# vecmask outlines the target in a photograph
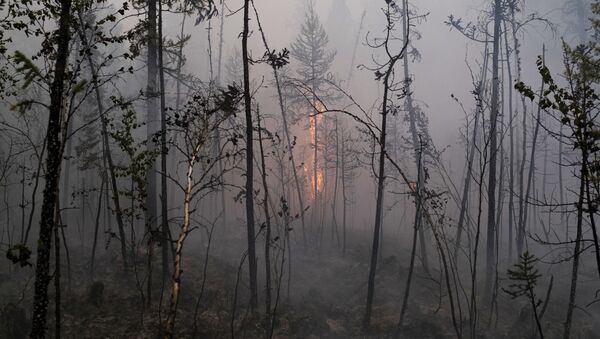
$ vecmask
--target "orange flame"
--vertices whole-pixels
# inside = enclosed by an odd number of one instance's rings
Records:
[[[313,166],[315,159],[315,152],[312,148],[309,157],[309,162],[304,164],[304,170],[307,176],[309,185],[308,190],[313,200],[315,200],[318,193],[323,191],[324,181],[322,170],[317,165],[316,175],[315,175]],[[322,120],[322,115],[318,114],[310,118],[309,127],[308,143],[316,148],[315,141],[318,145],[318,139],[317,130],[318,126]],[[314,105],[318,113],[326,111],[324,106],[318,99]],[[315,179],[316,181],[316,193],[315,190]]]

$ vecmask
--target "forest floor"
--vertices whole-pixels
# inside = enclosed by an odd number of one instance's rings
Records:
[[[363,240],[361,245],[350,245],[343,256],[335,246],[328,250],[312,250],[302,253],[297,247],[292,254],[292,277],[288,295],[287,276],[282,279],[276,313],[273,338],[384,338],[394,333],[399,317],[408,268],[408,252],[394,250],[395,255],[391,255],[394,242],[383,243],[387,253],[379,263],[371,328],[367,334],[361,330],[365,304],[369,246]],[[164,306],[169,295],[170,281],[163,285],[160,277],[160,261],[156,258],[152,307],[143,307],[146,296],[144,258],[140,255],[138,263],[140,274],[123,274],[117,254],[99,256],[94,277],[90,275],[89,252],[72,247],[70,280],[65,266],[62,271],[62,338],[158,338],[160,319],[165,319],[165,306],[159,309],[161,293]],[[236,295],[236,284],[241,253],[217,254],[220,245],[212,244],[216,249],[209,256],[205,284],[202,290],[205,244],[190,242],[184,255],[184,269],[176,328],[177,338],[264,338],[266,325],[264,319],[264,290],[259,293],[259,312],[248,312],[247,263],[243,263]],[[421,264],[417,263],[402,334],[402,338],[456,338],[444,285],[440,284],[439,272],[425,275]],[[33,283],[33,268],[8,268],[6,259],[0,266],[0,338],[17,338],[27,334]],[[534,338],[530,308],[524,303],[512,300],[501,291],[496,312],[490,317],[489,309],[479,298],[478,315],[480,331],[477,338]],[[565,306],[568,287],[557,280],[543,322],[546,338],[561,338]],[[573,328],[573,338],[600,338],[600,326],[597,316],[589,310],[577,311]],[[49,338],[54,336],[54,310],[51,302],[49,313]],[[468,292],[462,292],[462,319],[469,318],[465,302]],[[244,248],[242,238],[229,241],[227,248]],[[464,337],[470,337],[468,320],[463,320]],[[259,277],[265,276],[261,258],[259,254]],[[273,305],[277,297],[277,279],[273,284]],[[358,234],[350,243],[357,244],[359,239],[368,239],[365,234],[362,238]],[[50,284],[50,298],[54,300],[54,285]],[[235,318],[232,322],[235,298]],[[280,265],[279,257],[274,264]]]

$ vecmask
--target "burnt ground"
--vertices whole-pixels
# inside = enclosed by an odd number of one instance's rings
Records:
[[[288,294],[287,275],[282,279],[276,313],[274,338],[386,338],[393,333],[399,318],[409,260],[408,251],[395,251],[393,241],[384,243],[385,254],[379,265],[371,329],[365,333],[362,328],[368,269],[369,247],[366,241],[356,246],[359,240],[369,239],[365,235],[356,235],[344,255],[334,246],[328,249],[315,249],[302,253],[297,243],[292,255],[292,277]],[[89,250],[72,247],[70,280],[63,264],[63,305],[62,338],[158,338],[160,320],[165,318],[165,308],[159,308],[161,289],[165,306],[169,285],[163,286],[156,271],[154,278],[153,302],[151,308],[144,308],[141,294],[146,292],[144,282],[144,256],[140,253],[138,279],[134,273],[123,274],[117,253],[107,252],[99,256],[94,278],[90,277]],[[265,338],[264,293],[260,291],[258,313],[248,312],[248,303],[246,263],[242,266],[238,287],[235,320],[231,323],[239,261],[243,253],[229,251],[227,255],[215,256],[221,245],[213,244],[216,249],[209,256],[206,279],[200,302],[196,303],[202,290],[205,244],[188,242],[176,328],[178,338]],[[445,288],[440,283],[440,273],[434,270],[430,275],[425,274],[421,265],[417,262],[402,338],[456,338]],[[0,323],[0,338],[15,338],[28,333],[33,280],[33,268],[8,268],[8,262],[3,260],[0,273],[0,305],[3,314]],[[533,338],[534,331],[531,311],[523,300],[512,300],[505,293],[500,292],[495,313],[490,317],[489,309],[479,298],[478,315],[481,329],[477,336],[481,338]],[[561,338],[568,290],[564,282],[569,266],[564,264],[564,270],[552,272],[556,278],[551,297],[543,322],[546,338]],[[596,320],[594,306],[586,307],[581,300],[581,308],[576,311],[572,338],[600,338],[600,325]],[[54,284],[50,285],[49,336],[54,337]],[[469,337],[468,311],[463,301],[462,306],[464,337]],[[241,238],[229,240],[225,248],[245,248]],[[545,294],[548,277],[543,276],[539,294]],[[263,258],[259,256],[259,277],[264,277]],[[277,280],[273,288],[273,300],[277,298]],[[462,291],[458,293],[464,302],[468,291]],[[587,275],[584,271],[581,278],[584,288]],[[160,271],[158,257],[154,269]]]

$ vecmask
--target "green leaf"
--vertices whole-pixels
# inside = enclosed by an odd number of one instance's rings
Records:
[[[88,83],[86,79],[82,80],[75,86],[73,90],[75,94],[79,93],[83,91],[84,91],[87,86]]]

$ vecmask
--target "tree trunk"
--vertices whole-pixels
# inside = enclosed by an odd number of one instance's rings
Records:
[[[342,234],[343,232],[342,241],[342,253],[345,254],[346,250],[346,241],[347,227],[346,223],[347,219],[347,201],[348,203],[346,188],[346,154],[345,141],[343,131],[342,134],[342,139],[341,166],[341,170],[342,200],[343,205],[342,208]]]
[[[193,185],[194,187],[193,174],[194,166],[196,162],[196,153],[189,158],[186,179],[186,185],[184,193],[183,218],[183,222],[180,234],[176,243],[176,248],[174,262],[174,266],[172,278],[172,284],[166,323],[165,333],[163,337],[165,339],[172,339],[174,334],[175,319],[177,311],[178,301],[181,286],[182,264],[182,251],[185,240],[190,231],[190,207]]]
[[[521,97],[521,103],[523,111],[522,124],[522,138],[521,143],[522,147],[521,152],[522,152],[521,157],[519,173],[519,216],[517,226],[519,229],[522,223],[525,205],[523,198],[525,189],[524,188],[525,167],[526,159],[526,145],[527,135],[526,131],[527,127],[527,108],[525,98],[522,94]],[[513,45],[517,70],[517,81],[521,81],[521,75],[522,71],[520,57],[520,43],[517,37],[517,29],[515,17],[515,10],[512,5],[510,8],[511,21],[513,40]],[[519,257],[522,252],[522,243],[520,243],[520,237],[519,235],[521,231],[517,229],[517,239],[516,243],[517,247],[517,257]]]
[[[59,204],[57,202],[55,216],[56,214],[56,223],[54,229],[55,262],[54,280],[55,290],[55,329],[54,338],[61,339],[61,323],[62,319],[61,310],[61,265],[59,229],[63,227],[60,216],[60,211]]]
[[[513,236],[514,222],[514,161],[515,157],[514,148],[514,137],[515,131],[513,119],[514,115],[513,106],[513,89],[511,86],[508,93],[509,117],[509,135],[510,139],[509,154],[509,185],[508,189],[509,193],[508,210],[508,260],[510,264],[512,262],[514,234]],[[504,31],[507,71],[508,79],[508,83],[512,85],[513,81],[512,71],[510,59],[510,51],[508,39],[508,28],[504,20]]]
[[[404,84],[406,92],[405,109],[408,113],[409,119],[409,129],[411,134],[414,158],[416,167],[419,168],[419,160],[422,155],[421,145],[419,139],[419,132],[417,129],[417,112],[414,106],[411,89],[411,81],[409,71],[409,64],[408,53],[404,53],[403,58]],[[429,270],[428,259],[424,228],[422,226],[417,228],[419,235],[420,243],[421,259],[424,271],[428,274]],[[403,16],[403,34],[408,40],[408,30],[409,30],[407,17],[408,13]],[[404,0],[403,4],[404,8],[408,8],[408,1]]]
[[[168,208],[167,177],[167,157],[168,151],[166,137],[167,132],[166,123],[165,81],[164,76],[163,53],[163,45],[162,41],[163,37],[162,29],[163,23],[162,8],[162,4],[159,0],[158,21],[158,61],[160,88],[160,100],[161,134],[161,176],[161,193],[160,197],[161,203],[161,237],[162,267],[162,276],[164,282],[168,278],[169,272],[169,265],[168,244],[170,231],[169,227]]]
[[[364,21],[366,14],[366,10],[364,10],[361,17],[361,21],[359,27],[354,44],[353,50],[350,67],[349,73],[347,79],[347,81],[348,85],[349,85],[352,78],[355,66],[354,65],[356,59],[356,55],[360,39],[361,33],[363,29],[364,25]]]
[[[384,79],[384,88],[382,105],[381,130],[378,142],[380,150],[378,165],[377,190],[377,199],[375,215],[375,221],[369,271],[366,305],[365,313],[363,321],[363,328],[368,329],[370,324],[375,285],[375,278],[377,266],[380,238],[383,203],[385,172],[386,142],[387,130],[388,101],[390,86],[389,81],[395,65],[399,58],[394,56],[390,61]]]
[[[103,100],[98,82],[98,73],[90,53],[86,53],[88,62],[92,76],[92,83],[100,117],[102,135],[103,149],[103,155],[105,163],[107,163],[110,176],[113,203],[115,208],[115,216],[117,223],[119,234],[124,271],[128,271],[128,264],[126,246],[126,238],[122,216],[122,212],[120,202],[119,193],[115,171],[115,166],[113,160],[109,142],[108,123],[105,116]],[[80,38],[86,48],[90,48],[85,32],[81,30],[78,30]],[[84,27],[82,12],[78,12],[79,19],[82,27]]]
[[[146,91],[147,101],[147,117],[146,121],[147,127],[147,150],[152,154],[155,150],[155,143],[153,139],[157,130],[156,125],[158,118],[158,114],[157,99],[158,95],[157,76],[158,71],[157,68],[158,45],[157,36],[157,0],[147,0],[147,68],[147,87]],[[156,161],[151,160],[151,164],[145,173],[146,177],[145,221],[147,241],[147,267],[148,271],[147,288],[147,306],[150,306],[152,299],[152,272],[153,250],[154,244],[153,233],[156,228],[157,219],[156,215],[157,205]]]
[[[269,199],[269,192],[267,180],[267,176],[263,143],[260,119],[261,120],[260,114],[257,110],[258,133],[260,150],[262,174],[262,181],[264,193],[263,206],[265,217],[266,228],[265,241],[265,280],[266,284],[265,293],[265,309],[267,329],[267,338],[271,338],[271,326],[269,326],[271,322],[271,259],[270,255],[271,243],[271,221],[268,203]]]
[[[250,294],[250,307],[254,310],[257,305],[257,266],[255,248],[254,202],[253,201],[254,190],[253,185],[253,130],[251,106],[250,79],[248,48],[249,22],[249,5],[250,0],[244,0],[244,18],[242,38],[242,45],[244,96],[246,128],[246,175],[245,194],[247,233],[248,251]]]
[[[416,208],[415,215],[413,236],[409,268],[404,292],[403,301],[400,313],[400,318],[397,325],[396,333],[396,337],[398,337],[401,331],[404,318],[406,312],[412,279],[416,254],[416,245],[418,232],[422,225],[422,192],[423,184],[422,161],[422,147],[417,150],[417,162],[418,166],[417,169],[418,173],[417,180],[417,187],[415,191],[415,202]]]
[[[495,239],[496,227],[495,222],[496,212],[496,190],[497,145],[497,120],[499,109],[499,70],[500,48],[500,41],[502,14],[502,0],[495,0],[494,5],[494,21],[492,65],[492,92],[490,122],[490,127],[489,160],[488,201],[487,232],[486,263],[485,295],[490,297],[491,293],[494,273],[495,269]]]
[[[569,302],[567,308],[567,316],[564,324],[563,339],[569,339],[572,322],[573,312],[575,308],[575,300],[577,288],[578,274],[580,254],[581,248],[584,207],[585,181],[585,175],[583,166],[580,171],[580,184],[578,200],[576,207],[577,209],[577,226],[575,244],[573,252],[573,261],[569,294]]]
[[[95,258],[98,239],[98,234],[99,230],[100,220],[102,206],[102,202],[104,186],[106,179],[106,174],[103,170],[101,184],[98,196],[98,205],[95,220],[93,239],[90,268],[90,276],[92,281],[94,281],[94,274]]]
[[[337,201],[339,178],[339,169],[340,165],[339,158],[339,131],[338,120],[337,115],[334,119],[335,127],[335,157],[334,188],[332,198],[332,223],[331,238],[332,244],[334,241],[334,237],[337,233],[337,242],[339,248],[339,237],[337,221],[336,215],[337,207]]]
[[[477,106],[475,112],[475,114],[472,139],[469,146],[469,150],[467,162],[467,167],[463,185],[463,189],[456,236],[454,248],[454,255],[456,260],[462,237],[465,221],[468,217],[467,213],[471,180],[473,173],[473,165],[475,153],[477,146],[477,134],[480,116],[483,112],[483,104],[482,102],[485,91],[485,85],[487,76],[488,54],[488,49],[486,43],[483,66],[481,72],[481,78],[477,90]]]
[[[58,24],[56,56],[53,79],[50,90],[50,102],[47,134],[48,152],[46,160],[46,181],[43,196],[37,252],[37,258],[35,275],[31,338],[40,339],[45,337],[48,301],[48,285],[50,281],[50,252],[52,240],[52,232],[55,226],[55,210],[57,201],[58,187],[63,148],[61,137],[61,117],[63,109],[64,84],[67,70],[69,51],[69,45],[71,38],[70,26],[71,20],[71,0],[60,0],[60,15]]]
[[[526,190],[523,203],[523,215],[520,219],[519,230],[517,244],[519,255],[523,254],[524,249],[525,235],[527,219],[528,209],[527,207],[529,199],[531,193],[532,183],[535,167],[535,157],[537,138],[539,132],[541,115],[541,106],[538,105],[537,116],[536,118],[534,132],[532,140],[532,147],[530,157],[530,164],[528,172],[528,177],[526,185]],[[542,82],[540,93],[541,94],[545,93],[544,92],[545,83]],[[545,55],[545,46],[543,50],[543,55]]]

